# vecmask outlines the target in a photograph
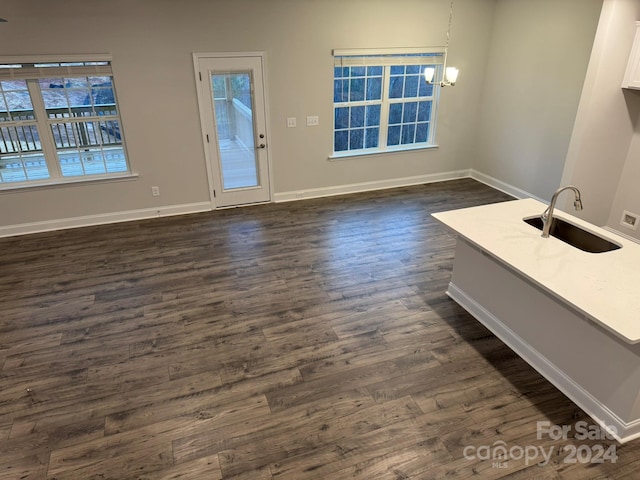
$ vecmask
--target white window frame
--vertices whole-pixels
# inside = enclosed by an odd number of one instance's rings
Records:
[[[436,79],[441,73],[444,56],[444,47],[421,47],[417,48],[367,49],[339,49],[333,50],[334,62],[334,68],[348,66],[383,66],[382,92],[381,100],[369,100],[346,102],[333,102],[332,152],[328,159],[340,159],[358,156],[363,156],[432,148],[438,147],[436,140],[436,121],[441,87],[437,84],[433,85],[433,95],[413,98],[389,98],[391,71],[391,65],[403,65],[428,64],[434,65],[436,69]],[[336,108],[370,105],[381,104],[379,146],[374,148],[366,148],[353,150],[335,151],[335,134],[336,130],[335,117]],[[422,143],[402,144],[387,146],[390,105],[396,103],[420,102],[431,101],[431,114],[429,124],[428,142]]]
[[[119,103],[116,96],[114,76],[111,66],[112,56],[108,54],[82,54],[78,55],[45,55],[12,57],[0,56],[0,80],[25,80],[32,104],[35,120],[0,122],[0,126],[8,127],[29,124],[36,126],[40,139],[40,144],[50,178],[0,183],[0,192],[46,186],[54,186],[90,182],[100,182],[136,178],[137,174],[133,172],[127,151],[125,142]],[[124,159],[127,170],[121,172],[101,173],[63,176],[60,165],[58,153],[52,130],[53,124],[73,124],[106,121],[117,121]],[[94,115],[79,117],[49,118],[38,82],[42,78],[81,77],[84,76],[109,76],[112,80],[112,88],[117,111],[115,115],[102,116]],[[49,65],[40,67],[37,65]]]

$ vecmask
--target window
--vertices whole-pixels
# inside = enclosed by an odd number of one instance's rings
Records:
[[[97,178],[119,176],[130,173],[126,156],[110,60],[92,61],[11,63],[0,63],[0,188],[63,182],[85,178]]]
[[[438,51],[420,52],[334,51],[334,156],[403,150],[434,145],[434,127],[438,88],[425,82],[422,73],[427,66],[441,68],[443,53]]]

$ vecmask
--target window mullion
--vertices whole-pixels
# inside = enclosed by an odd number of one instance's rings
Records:
[[[379,149],[386,149],[387,147],[388,124],[389,118],[389,106],[390,104],[388,95],[390,90],[390,66],[384,66],[383,71],[382,94],[381,103],[380,126]]]
[[[50,177],[56,179],[62,178],[62,176],[58,160],[53,134],[50,127],[38,80],[30,79],[27,84],[36,120],[36,124],[42,149],[49,171]]]

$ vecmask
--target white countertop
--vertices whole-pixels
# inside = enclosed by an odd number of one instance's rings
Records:
[[[559,298],[595,322],[600,324],[629,343],[640,343],[640,244],[631,241],[583,221],[556,208],[553,216],[567,220],[591,232],[619,244],[622,248],[610,252],[596,253],[585,252],[553,237],[541,238],[541,231],[525,223],[522,218],[538,216],[544,211],[547,205],[531,198],[438,213],[433,216],[470,242],[518,272],[538,286]]]

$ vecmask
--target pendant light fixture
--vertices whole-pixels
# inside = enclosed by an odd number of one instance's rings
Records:
[[[448,49],[450,41],[450,33],[452,24],[453,10],[453,6],[454,0],[450,0],[449,21],[446,36],[446,43],[444,51],[443,67],[442,68],[443,76],[441,80],[434,82],[434,77],[436,69],[433,67],[425,67],[424,74],[425,81],[429,84],[438,84],[442,87],[449,86],[454,86],[457,80],[459,70],[454,67],[447,67],[447,61]]]

